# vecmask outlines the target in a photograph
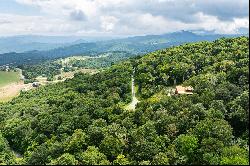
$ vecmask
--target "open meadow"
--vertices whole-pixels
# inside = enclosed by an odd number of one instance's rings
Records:
[[[20,80],[19,73],[17,72],[10,72],[0,71],[0,87],[2,87],[12,83],[18,82]]]
[[[18,94],[22,87],[21,87],[23,83],[20,81],[20,77],[18,72],[10,72],[0,71],[0,102],[3,102],[8,101],[15,96],[18,95]]]

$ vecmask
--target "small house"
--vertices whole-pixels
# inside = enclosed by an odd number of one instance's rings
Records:
[[[5,69],[7,72],[10,71],[10,67],[7,65]]]
[[[22,75],[21,74],[20,80],[25,80],[25,77]]]
[[[180,86],[176,86],[175,93],[175,94],[179,95],[184,94],[192,95],[193,93],[193,87],[189,86],[188,87]]]
[[[40,83],[38,82],[33,82],[32,86],[35,87],[39,87],[40,85]]]

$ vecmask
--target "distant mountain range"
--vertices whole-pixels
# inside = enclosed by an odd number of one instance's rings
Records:
[[[0,65],[13,64],[11,65],[29,64],[33,64],[45,61],[46,60],[54,59],[76,55],[83,55],[96,56],[101,53],[115,51],[122,51],[127,52],[131,54],[138,55],[143,54],[154,51],[160,49],[178,45],[185,43],[191,42],[204,41],[212,41],[219,38],[224,37],[232,37],[243,36],[238,34],[232,35],[211,34],[207,35],[201,35],[188,31],[181,31],[177,32],[160,35],[151,35],[131,37],[120,39],[114,39],[110,40],[101,37],[99,42],[97,38],[86,38],[86,41],[80,37],[54,37],[32,36],[33,37],[24,36],[4,38],[0,38],[0,50],[9,50],[7,49],[20,50],[29,50],[21,53],[17,51],[13,51],[8,53],[0,54]]]
[[[109,40],[113,38],[101,38],[93,37],[73,36],[46,36],[26,35],[20,35],[20,36],[0,37],[0,54],[12,52],[20,53],[25,52],[37,50],[38,51],[45,51],[57,48],[81,43],[101,41],[105,40]]]

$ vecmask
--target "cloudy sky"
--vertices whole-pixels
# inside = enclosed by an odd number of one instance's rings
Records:
[[[240,33],[249,29],[249,4],[248,0],[0,0],[0,36],[32,34],[41,35],[68,35],[91,36],[126,36],[152,34],[159,34],[182,30],[204,30],[219,33],[229,34],[234,33]]]

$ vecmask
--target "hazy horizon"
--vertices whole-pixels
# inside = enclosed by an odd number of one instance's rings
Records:
[[[113,39],[122,38],[136,37],[145,36],[154,36],[174,33],[183,32],[190,32],[197,35],[238,35],[248,35],[249,33],[250,32],[245,32],[239,33],[241,32],[229,34],[224,33],[220,33],[206,32],[207,31],[201,32],[196,32],[192,30],[178,30],[180,31],[166,32],[168,33],[154,34],[149,34],[133,35],[115,36],[94,36],[80,35],[82,36],[74,35],[75,34],[71,35],[66,34],[64,35],[50,34],[46,35],[40,34],[42,35],[36,34],[24,34],[12,35],[0,36],[0,38],[18,37],[52,37],[61,37],[84,38],[84,37],[91,38],[115,38]]]

